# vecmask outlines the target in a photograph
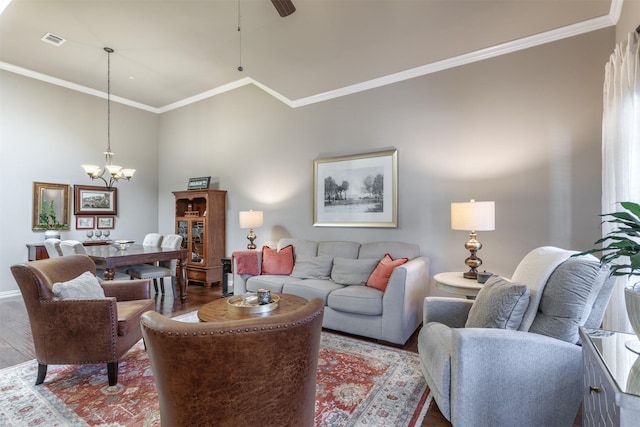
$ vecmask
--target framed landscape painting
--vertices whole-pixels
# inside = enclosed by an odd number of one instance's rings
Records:
[[[74,185],[74,213],[77,215],[89,215],[93,214],[112,215],[117,215],[117,188],[111,188],[92,186]]]
[[[76,216],[76,229],[81,229],[90,230],[95,228],[95,217],[93,216]]]
[[[353,227],[397,227],[397,149],[338,157],[321,158],[314,160],[314,226]]]

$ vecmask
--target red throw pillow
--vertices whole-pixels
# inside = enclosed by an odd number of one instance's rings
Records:
[[[293,250],[293,245],[288,245],[279,251],[273,250],[267,246],[263,246],[262,251],[262,265],[261,274],[266,275],[268,274],[273,275],[288,275],[292,272],[294,263]]]
[[[368,279],[366,285],[372,287],[385,291],[392,272],[395,267],[408,262],[408,258],[401,258],[394,261],[388,253],[386,253]]]

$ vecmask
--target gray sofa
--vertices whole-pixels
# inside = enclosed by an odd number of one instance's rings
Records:
[[[608,269],[592,256],[570,257],[574,252],[551,247],[541,247],[532,251],[520,262],[509,282],[500,278],[490,279],[489,286],[502,281],[503,288],[525,286],[527,291],[519,296],[525,303],[517,322],[513,322],[517,309],[511,310],[496,294],[490,295],[481,290],[476,301],[442,297],[427,297],[424,302],[424,324],[419,334],[418,347],[423,373],[441,413],[456,427],[475,426],[572,426],[582,397],[582,357],[578,330],[580,326],[596,328],[600,325],[613,288]],[[498,317],[496,312],[506,306],[508,313],[501,320],[508,325],[505,330],[494,326],[469,326],[470,319],[478,314],[487,301],[488,314]]]
[[[331,274],[326,278],[302,278],[285,275],[254,275],[238,274],[237,259],[233,259],[234,283],[234,295],[265,288],[275,293],[293,294],[310,300],[317,297],[322,299],[325,304],[323,327],[348,333],[398,344],[404,344],[419,326],[422,320],[422,305],[428,290],[429,268],[428,259],[420,255],[419,247],[414,244],[391,242],[382,242],[361,244],[356,242],[330,241],[322,242],[288,238],[280,240],[277,244],[278,250],[292,244],[294,248],[294,256],[299,260],[303,258],[308,262],[319,257],[330,257],[334,263],[331,271],[335,280],[336,269],[341,266],[343,275],[350,262],[356,269],[356,264],[363,264],[352,260],[373,260],[374,265],[388,253],[393,259],[408,258],[408,262],[395,268],[392,273],[385,291],[362,285],[344,285],[332,280]],[[257,250],[259,267],[261,264],[261,251]]]

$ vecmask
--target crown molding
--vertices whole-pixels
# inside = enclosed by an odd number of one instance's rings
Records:
[[[622,10],[623,0],[612,0],[609,14],[574,24],[471,52],[388,75],[325,92],[293,100],[288,98],[269,87],[249,77],[243,78],[171,104],[158,108],[117,96],[111,96],[112,101],[157,114],[161,114],[176,109],[231,91],[247,85],[254,85],[291,108],[297,108],[365,91],[453,68],[511,53],[613,26],[618,22]],[[103,92],[0,61],[1,69],[80,92],[106,99],[108,94]]]

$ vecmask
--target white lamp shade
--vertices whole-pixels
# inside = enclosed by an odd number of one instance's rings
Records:
[[[470,201],[472,202],[451,203],[451,228],[454,230],[481,231],[489,231],[495,229],[495,201]]]
[[[249,228],[249,229],[261,227],[263,226],[263,211],[254,211],[239,211],[239,222],[240,228]]]

